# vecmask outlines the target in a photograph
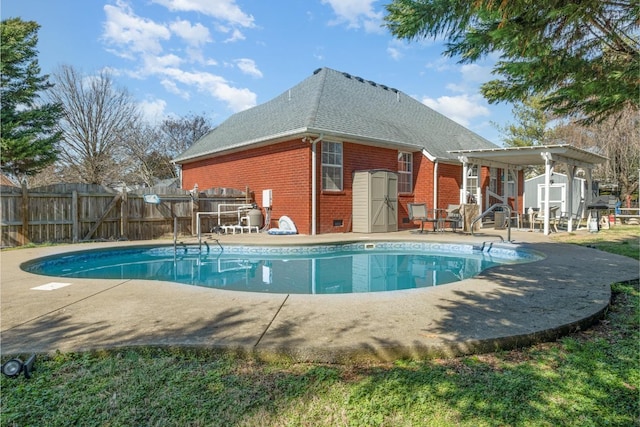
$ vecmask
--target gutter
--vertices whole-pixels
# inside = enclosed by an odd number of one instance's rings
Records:
[[[317,143],[323,140],[324,135],[320,134],[315,140],[311,140],[307,137],[303,138],[303,141],[311,143],[312,153],[312,166],[311,171],[312,192],[311,196],[312,200],[312,213],[311,224],[312,226],[311,235],[315,236],[317,232],[316,226],[317,220]]]

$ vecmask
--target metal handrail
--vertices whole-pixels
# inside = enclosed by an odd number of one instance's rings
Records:
[[[477,222],[496,209],[501,208],[506,209],[507,213],[507,241],[511,241],[511,207],[507,204],[500,203],[496,203],[490,207],[484,212],[473,220],[470,227],[471,229],[471,234],[474,235],[474,226],[476,222]],[[504,241],[502,236],[499,237]]]

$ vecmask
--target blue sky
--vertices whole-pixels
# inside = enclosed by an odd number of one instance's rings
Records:
[[[328,67],[399,89],[501,146],[500,133],[492,123],[504,126],[513,121],[510,104],[488,105],[479,92],[479,85],[491,78],[492,59],[469,65],[459,65],[456,59],[442,56],[442,44],[432,40],[406,42],[397,40],[381,26],[386,0],[121,0],[1,0],[1,18],[17,17],[39,23],[39,60],[43,73],[52,73],[59,65],[70,65],[87,74],[106,68],[112,72],[118,84],[130,91],[150,122],[168,116],[205,115],[216,125],[233,113],[270,100],[306,78],[318,67]]]

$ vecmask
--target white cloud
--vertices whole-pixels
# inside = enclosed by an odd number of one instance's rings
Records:
[[[241,111],[256,105],[257,99],[256,94],[245,88],[240,88],[232,87],[223,77],[205,72],[189,72],[174,68],[168,68],[162,71],[166,76],[174,81],[188,86],[192,86],[203,92],[207,92],[215,98],[225,102],[230,109],[234,112]]]
[[[483,66],[473,63],[475,64],[464,64],[460,67],[460,71],[465,82],[482,83],[490,80],[494,77],[491,73],[493,67],[487,66]]]
[[[465,94],[458,96],[442,96],[436,99],[424,97],[421,102],[444,115],[464,126],[468,126],[471,119],[481,116],[490,116],[490,111],[484,104],[485,101],[479,96],[470,96]]]
[[[137,65],[136,70],[124,70],[120,73],[139,79],[155,77],[167,92],[189,99],[192,90],[208,93],[214,98],[226,104],[229,109],[235,112],[254,106],[258,97],[249,89],[232,87],[225,78],[208,72],[193,70],[187,71],[183,69],[185,63],[196,64],[208,66],[216,64],[216,60],[205,58],[200,48],[205,44],[212,41],[210,31],[203,25],[178,18],[166,26],[152,20],[138,16],[126,0],[115,0],[115,2],[104,6],[106,17],[104,25],[103,39],[109,50],[119,56],[135,61]],[[253,27],[253,17],[245,14],[236,6],[234,0],[153,0],[172,10],[199,12],[220,19],[224,19],[228,25],[217,23],[218,27],[231,34],[230,39],[240,39],[244,37],[237,27]],[[252,60],[242,59],[235,62],[237,66],[242,72],[258,77],[263,76]],[[172,45],[167,45],[172,36],[177,34]],[[170,54],[164,54],[164,48],[172,50]],[[148,110],[153,109],[154,105],[147,105]]]
[[[123,1],[117,0],[116,6],[110,5],[105,5],[104,10],[106,14],[106,21],[104,25],[103,37],[107,44],[122,50],[114,50],[119,56],[131,59],[136,54],[142,53],[151,54],[157,54],[162,52],[162,48],[161,41],[168,40],[171,36],[170,30],[166,27],[156,23],[149,19],[142,18],[134,14],[130,6]]]
[[[435,61],[431,61],[424,65],[428,69],[433,69],[440,72],[444,71],[448,71],[454,68],[449,59],[445,57],[440,57]]]
[[[139,107],[142,114],[144,120],[149,123],[154,124],[160,122],[165,116],[165,110],[167,105],[166,101],[159,99],[155,99],[151,100],[146,100],[139,103]]]
[[[400,50],[394,47],[390,46],[387,48],[387,52],[391,58],[395,60],[399,60],[403,55],[400,51]]]
[[[161,5],[172,11],[196,12],[204,14],[220,20],[229,22],[230,24],[248,28],[254,27],[254,20],[253,16],[244,13],[237,4],[235,0],[152,0],[153,2]]]
[[[179,88],[175,81],[165,78],[160,81],[161,85],[170,93],[172,93],[186,100],[190,99],[190,95],[188,91],[182,90]]]
[[[254,60],[246,58],[243,58],[235,60],[237,66],[243,73],[259,78],[263,77],[262,73],[257,67]]]
[[[181,66],[184,61],[182,58],[174,54],[164,55],[152,56],[146,55],[142,58],[144,62],[144,70],[148,74],[155,74],[166,68],[171,67],[176,67]]]
[[[231,31],[231,36],[224,40],[225,43],[234,42],[240,40],[245,40],[246,37],[244,35],[241,31],[236,28]]]
[[[374,11],[373,4],[376,0],[321,0],[321,4],[329,4],[338,18],[330,23],[334,25],[338,24],[347,23],[348,28],[364,28],[366,32],[382,32],[383,30],[381,26],[383,13]]]
[[[192,25],[189,21],[183,20],[177,20],[170,24],[171,30],[189,44],[189,45],[197,47],[212,41],[208,28],[199,23]]]

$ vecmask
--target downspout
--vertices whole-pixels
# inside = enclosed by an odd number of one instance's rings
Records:
[[[433,205],[434,213],[435,211],[438,207],[438,174],[439,164],[438,160],[434,160],[433,185]]]
[[[311,140],[312,154],[312,166],[311,170],[312,176],[312,196],[312,220],[311,235],[315,236],[317,231],[316,227],[317,219],[317,143],[321,141],[323,137],[323,133],[319,137],[314,140]]]

